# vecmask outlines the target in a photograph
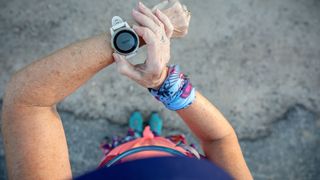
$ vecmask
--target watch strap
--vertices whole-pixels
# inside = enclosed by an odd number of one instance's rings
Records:
[[[114,16],[112,19],[112,25],[111,29],[114,31],[116,31],[116,30],[126,26],[126,22],[123,21],[121,17],[117,16]]]

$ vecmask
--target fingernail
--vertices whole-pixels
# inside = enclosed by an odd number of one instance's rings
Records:
[[[139,3],[138,3],[141,8],[145,8],[145,6],[140,0]]]
[[[113,53],[113,56],[116,61],[118,57],[119,56],[115,53]]]
[[[134,9],[131,11],[135,14],[137,14],[137,10],[135,9]]]
[[[161,14],[161,11],[159,9],[156,9],[156,14],[159,14],[157,15]]]

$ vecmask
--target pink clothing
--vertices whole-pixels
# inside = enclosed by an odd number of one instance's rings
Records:
[[[130,149],[143,146],[150,146],[150,145],[167,147],[179,151],[184,154],[188,155],[188,152],[184,149],[182,147],[176,146],[176,144],[170,140],[163,137],[155,137],[151,130],[149,126],[146,126],[143,132],[143,137],[136,139],[120,145],[111,150],[103,159],[100,164],[99,167],[101,167],[113,158],[122,153]],[[122,162],[127,161],[151,157],[164,156],[172,156],[171,154],[163,152],[153,151],[142,151],[144,152],[139,152],[128,156],[128,157],[123,158]]]

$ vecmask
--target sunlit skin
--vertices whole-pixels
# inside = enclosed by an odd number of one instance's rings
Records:
[[[170,39],[173,34],[175,25],[171,22],[169,17],[159,11],[152,12],[146,7],[140,4],[132,14],[133,18],[139,23],[134,28],[138,35],[143,39],[146,44],[148,55],[144,65],[132,65],[122,57],[114,54],[110,44],[106,39],[111,40],[109,33],[103,34],[74,43],[47,56],[38,60],[17,72],[11,79],[6,88],[3,104],[2,125],[2,132],[4,142],[8,175],[10,179],[61,179],[72,178],[65,133],[58,113],[56,109],[56,104],[72,93],[101,70],[116,62],[118,71],[144,87],[157,88],[162,84],[167,74],[166,66],[170,59]],[[253,179],[244,159],[234,130],[217,108],[197,91],[195,100],[192,105],[185,109],[176,111],[198,138],[208,159],[226,171],[236,179]]]

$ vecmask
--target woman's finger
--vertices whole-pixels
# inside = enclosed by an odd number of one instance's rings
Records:
[[[157,66],[159,64],[158,59],[159,59],[157,55],[157,39],[158,39],[154,33],[149,29],[145,27],[139,26],[134,25],[133,28],[138,35],[141,36],[146,43],[146,45],[148,56],[146,64],[153,66]]]
[[[159,27],[152,19],[138,11],[134,9],[132,13],[132,15],[135,21],[139,23],[142,26],[146,27],[150,29],[155,33],[157,33],[159,31]]]
[[[132,79],[138,81],[142,78],[141,73],[136,70],[134,66],[125,59],[125,57],[120,55],[116,53],[113,53],[113,56],[116,63],[118,72],[126,76],[127,76]]]
[[[147,49],[150,45],[154,45],[156,42],[157,38],[155,34],[150,29],[146,27],[135,25],[134,24],[133,28],[136,33],[144,40],[147,46]]]
[[[166,33],[167,37],[170,38],[171,38],[171,37],[173,33],[174,28],[169,18],[163,13],[158,9],[156,11],[156,15],[159,19],[164,25],[164,26]]]
[[[164,26],[160,20],[154,15],[152,11],[141,2],[139,2],[138,5],[138,10],[145,15],[153,20],[158,26],[162,27]]]

